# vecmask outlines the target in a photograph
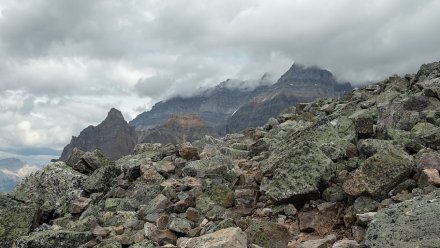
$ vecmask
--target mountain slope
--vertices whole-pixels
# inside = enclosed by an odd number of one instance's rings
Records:
[[[205,135],[216,135],[214,129],[206,125],[202,119],[196,114],[185,114],[181,115],[171,115],[169,119],[164,123],[158,126],[143,132],[139,132],[140,136],[139,139],[141,143],[159,143],[164,144],[171,143],[176,144],[188,142],[204,138]]]
[[[132,152],[137,142],[137,134],[133,127],[130,127],[123,117],[120,111],[112,108],[103,122],[96,126],[90,126],[83,130],[78,137],[73,136],[70,143],[64,148],[60,159],[64,161],[67,159],[75,147],[85,151],[91,151],[95,149],[99,149],[108,157],[112,159],[117,159]]]
[[[237,110],[226,122],[226,132],[237,132],[246,128],[260,126],[264,124],[271,117],[277,116],[282,111],[286,108],[296,103],[310,102],[318,98],[327,97],[335,97],[351,90],[352,88],[350,83],[339,83],[332,74],[328,71],[315,66],[310,67],[306,67],[302,65],[293,64],[289,70],[284,74],[280,78],[275,84],[268,87],[260,92]]]
[[[244,81],[232,80],[226,80],[215,87],[211,89],[206,90],[201,93],[191,97],[175,97],[165,101],[162,101],[154,105],[150,111],[144,112],[128,123],[133,126],[138,130],[147,130],[157,126],[167,121],[170,115],[177,114],[175,115],[195,113],[200,116],[207,125],[213,127],[224,121],[260,89],[265,88],[264,85],[269,84],[267,77],[263,76],[259,83],[261,85],[254,89],[243,86]]]

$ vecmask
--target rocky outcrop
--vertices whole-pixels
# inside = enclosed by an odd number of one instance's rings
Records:
[[[90,126],[83,130],[78,137],[73,136],[71,141],[64,149],[60,158],[61,161],[66,161],[72,152],[74,148],[78,148],[84,151],[91,151],[98,149],[102,151],[104,155],[113,160],[132,153],[134,147],[137,143],[137,135],[134,128],[130,127],[123,117],[120,111],[112,108],[103,122],[96,126]]]
[[[440,67],[433,65],[423,65],[418,75],[395,76],[336,98],[327,98],[293,106],[261,127],[217,138],[209,136],[180,145],[153,143],[137,144],[133,153],[112,162],[98,151],[86,152],[76,149],[66,161],[53,163],[24,180],[11,194],[0,196],[0,242],[7,247],[41,247],[45,245],[60,247],[290,247],[438,247],[439,241],[440,205],[438,148],[438,137],[440,100],[435,93],[440,86],[437,74]],[[198,121],[190,120],[182,124],[197,125]]]
[[[176,144],[195,141],[202,138],[206,135],[216,135],[214,129],[206,125],[204,121],[197,114],[193,113],[191,114],[186,114],[178,115],[172,114],[166,122],[161,124],[158,126],[142,132],[139,132],[139,140],[143,143],[160,143],[164,144],[171,143]]]

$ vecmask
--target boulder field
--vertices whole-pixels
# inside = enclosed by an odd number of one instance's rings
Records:
[[[440,90],[440,62],[422,65],[416,74],[390,77],[384,80],[353,91],[337,98],[323,98],[310,103],[298,104],[287,109],[276,118],[272,118],[262,127],[250,129],[218,139],[208,136],[194,142],[177,145],[138,144],[132,154],[113,161],[97,150],[85,152],[75,148],[66,162],[54,162],[26,178],[9,194],[0,194],[0,247],[32,248],[53,247],[140,248],[144,247],[267,248],[299,247],[303,248],[398,247],[440,247]]]

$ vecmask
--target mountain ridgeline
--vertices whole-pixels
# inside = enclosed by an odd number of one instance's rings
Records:
[[[101,150],[108,158],[117,159],[132,152],[135,145],[142,142],[173,143],[190,142],[201,138],[206,135],[218,136],[243,130],[249,128],[263,125],[271,117],[276,116],[288,107],[297,103],[309,102],[322,97],[333,97],[348,92],[352,89],[350,83],[342,83],[337,81],[330,71],[314,66],[308,67],[294,63],[287,72],[274,84],[265,73],[255,87],[245,87],[245,82],[229,79],[212,88],[190,97],[176,97],[156,103],[151,110],[140,114],[127,124],[121,113],[113,108],[106,119],[96,127],[90,126],[83,130],[78,137],[73,137],[70,143],[64,149],[60,160],[66,160],[75,147],[84,151]],[[187,126],[188,122],[198,125]]]

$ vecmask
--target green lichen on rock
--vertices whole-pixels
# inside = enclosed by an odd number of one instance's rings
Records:
[[[212,185],[207,191],[207,196],[208,196],[216,203],[221,206],[226,208],[230,207],[234,205],[234,193],[228,186],[224,185]]]
[[[364,161],[362,165],[352,173],[351,177],[344,183],[343,188],[345,192],[353,196],[358,196],[365,193],[375,197],[380,197],[384,196],[394,187],[408,178],[413,166],[412,157],[397,148],[392,147],[388,147]]]
[[[93,237],[91,232],[78,232],[62,230],[46,230],[48,231],[34,232],[27,236],[23,236],[15,242],[15,248],[43,248],[50,247],[65,248],[78,247],[84,244],[89,241]]]
[[[25,202],[30,202],[39,204],[48,209],[59,209],[62,213],[67,212],[68,206],[67,206],[70,201],[79,197],[82,187],[87,176],[74,170],[63,162],[54,162],[56,163],[51,163],[42,169],[36,172],[31,176],[25,178],[14,190],[11,194],[15,199]]]
[[[31,229],[34,217],[37,210],[37,206],[33,204],[24,204],[20,202],[11,199],[8,195],[4,195],[0,197],[0,247],[11,247],[14,240],[23,235],[27,235]]]
[[[440,247],[440,190],[436,191],[427,196],[417,197],[411,200],[400,203],[378,212],[374,219],[368,226],[365,243],[367,247],[375,248],[384,247],[394,247],[411,248],[415,247],[432,248]]]
[[[247,238],[249,243],[253,243],[262,247],[281,248],[285,248],[290,240],[290,236],[287,229],[283,226],[279,224],[271,222],[263,221],[253,221],[245,231]]]

